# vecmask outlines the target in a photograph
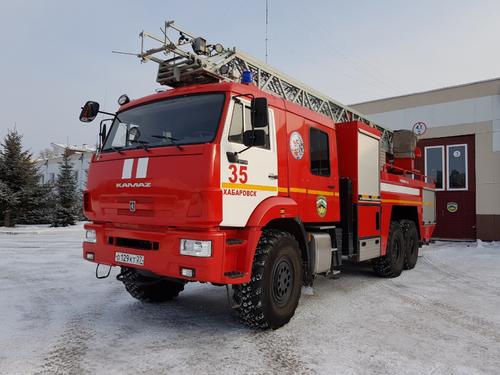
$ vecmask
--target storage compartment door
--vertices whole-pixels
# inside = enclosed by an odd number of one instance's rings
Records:
[[[359,130],[358,133],[358,199],[363,200],[376,200],[380,199],[380,186],[379,143],[380,139],[372,134]]]

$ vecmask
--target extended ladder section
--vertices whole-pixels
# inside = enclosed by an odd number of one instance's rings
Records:
[[[260,61],[240,51],[224,48],[221,44],[209,45],[204,38],[196,37],[177,27],[173,21],[168,21],[162,30],[163,36],[158,37],[143,31],[140,35],[141,39],[141,51],[137,56],[144,62],[150,60],[159,63],[157,82],[170,87],[178,87],[195,84],[228,81],[240,81],[244,71],[250,71],[253,75],[253,81],[258,88],[279,96],[287,100],[329,117],[338,123],[343,122],[360,121],[378,129],[382,132],[383,145],[384,151],[392,153],[392,132],[366,119],[363,115]],[[161,46],[145,50],[145,44],[147,40],[162,44]],[[167,35],[171,29],[178,33],[178,40],[173,40]],[[163,54],[162,58],[157,57],[159,53]]]

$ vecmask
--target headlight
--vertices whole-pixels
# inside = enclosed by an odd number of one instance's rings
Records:
[[[180,244],[180,254],[183,255],[199,257],[210,257],[212,254],[212,242],[210,241],[191,240],[187,239],[181,239]]]
[[[96,231],[91,229],[87,229],[86,231],[85,238],[85,242],[94,243],[96,243]]]

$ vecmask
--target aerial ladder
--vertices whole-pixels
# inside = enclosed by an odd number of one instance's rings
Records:
[[[143,31],[139,34],[141,41],[141,52],[135,55],[143,62],[152,61],[159,64],[157,79],[158,83],[172,88],[196,84],[221,82],[228,81],[239,82],[244,72],[251,72],[254,84],[260,89],[271,93],[333,119],[335,123],[359,121],[367,124],[382,131],[381,165],[385,165],[385,153],[392,153],[392,132],[368,119],[360,113],[345,105],[283,73],[263,62],[235,48],[226,48],[220,44],[208,44],[205,38],[197,37],[175,25],[174,21],[166,21],[161,29],[162,37]],[[156,43],[156,47],[148,49],[144,46],[150,42]],[[175,33],[179,36],[174,38],[170,35]]]

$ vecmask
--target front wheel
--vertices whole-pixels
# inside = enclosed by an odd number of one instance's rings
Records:
[[[133,297],[143,302],[154,303],[158,303],[168,301],[178,296],[180,292],[184,290],[185,281],[181,280],[168,279],[158,276],[144,275],[134,268],[122,267],[121,272],[117,277],[118,281],[122,281],[128,293]]]
[[[234,292],[234,299],[237,305],[236,309],[241,321],[248,326],[255,328],[269,328],[276,329],[288,323],[294,314],[300,297],[302,284],[302,268],[299,245],[294,237],[290,233],[272,229],[263,231],[256,250],[252,270],[251,282],[233,286]]]

